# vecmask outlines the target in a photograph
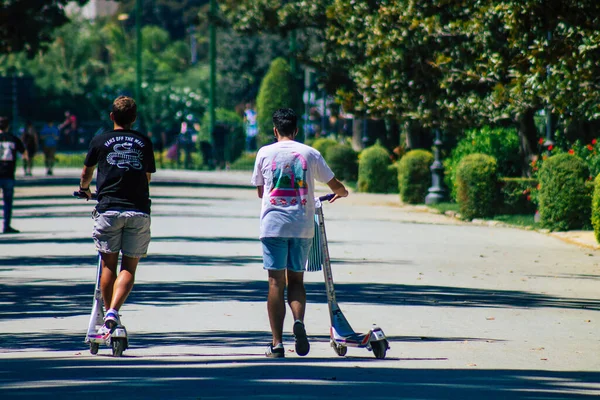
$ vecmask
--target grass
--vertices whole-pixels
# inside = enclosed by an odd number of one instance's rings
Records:
[[[442,202],[444,203],[432,204],[428,206],[435,209],[436,209],[443,213],[447,211],[453,211],[458,213],[459,211],[459,205],[456,203],[446,202]]]
[[[494,217],[493,216],[492,220],[499,221],[509,225],[521,227],[531,227],[535,229],[541,228],[541,224],[537,223],[534,219],[534,215],[498,215]]]

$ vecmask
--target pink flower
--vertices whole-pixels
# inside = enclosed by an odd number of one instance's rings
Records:
[[[552,151],[554,147],[553,145],[549,145],[548,147],[548,151]]]
[[[541,146],[544,142],[544,139],[542,138],[540,138],[538,142]]]
[[[592,146],[593,145],[597,144],[597,139],[592,139],[591,144],[592,142]]]

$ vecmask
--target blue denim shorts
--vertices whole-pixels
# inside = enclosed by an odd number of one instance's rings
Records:
[[[290,270],[296,272],[304,272],[312,242],[312,239],[300,238],[288,238],[266,237],[261,239],[263,251],[263,261],[265,270]]]

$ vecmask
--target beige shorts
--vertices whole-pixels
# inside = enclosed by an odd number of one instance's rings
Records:
[[[94,226],[92,235],[96,245],[96,249],[102,253],[115,253],[122,252],[123,255],[133,258],[145,257],[151,238],[150,226],[151,220],[150,215],[144,213],[132,211],[108,211],[101,213],[93,211]]]

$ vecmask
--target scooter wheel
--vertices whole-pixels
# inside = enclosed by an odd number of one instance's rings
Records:
[[[388,348],[388,344],[386,340],[381,340],[379,341],[371,342],[371,346],[374,354],[377,359],[384,359]]]
[[[121,357],[126,347],[126,344],[125,339],[118,338],[114,338],[111,343],[112,351],[112,355],[115,357]]]
[[[98,353],[99,349],[99,345],[98,343],[90,342],[90,352],[92,355],[96,355]]]
[[[347,352],[347,348],[346,346],[338,345],[334,343],[333,342],[332,346],[335,352],[338,356],[345,356]]]

